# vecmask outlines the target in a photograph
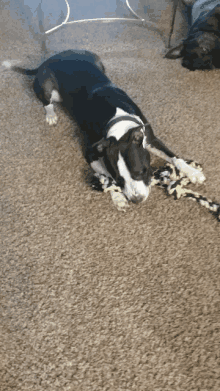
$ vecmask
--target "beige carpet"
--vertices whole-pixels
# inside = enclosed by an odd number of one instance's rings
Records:
[[[56,127],[48,127],[45,122],[44,109],[33,93],[26,77],[1,69],[1,101],[3,109],[1,116],[1,225],[3,241],[1,255],[0,387],[1,391],[56,391],[117,391],[216,391],[220,389],[220,285],[219,224],[206,209],[189,200],[176,201],[158,188],[153,189],[147,202],[140,205],[131,205],[127,213],[121,213],[114,209],[109,194],[94,193],[88,183],[89,169],[83,157],[77,130],[72,121],[58,108],[59,122]],[[197,188],[201,193],[220,202],[220,109],[220,71],[202,72],[190,72],[181,67],[179,60],[171,61],[164,59],[164,38],[154,29],[131,24],[92,24],[64,28],[49,38],[48,45],[59,50],[73,47],[81,47],[93,50],[100,55],[106,67],[108,75],[136,101],[151,123],[157,135],[171,148],[184,158],[194,159],[202,164],[207,178],[206,185]],[[21,61],[21,65],[33,67],[39,64],[41,56],[40,49],[29,37],[19,22],[12,19],[8,11],[4,11],[1,38],[1,60],[12,59]],[[157,24],[164,33],[169,15],[163,10]],[[153,158],[155,164],[161,163]]]

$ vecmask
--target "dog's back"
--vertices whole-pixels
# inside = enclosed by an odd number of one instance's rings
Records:
[[[94,65],[103,73],[105,73],[105,69],[98,55],[89,51],[85,50],[66,50],[51,57],[42,64],[42,65],[47,66],[48,64],[51,68],[51,64],[54,63],[61,61],[65,62],[69,61],[73,63],[74,62],[80,62],[81,65],[84,62],[90,63]]]
[[[31,76],[36,74],[44,68],[49,67],[51,68],[52,64],[58,63],[61,61],[65,62],[67,65],[67,61],[75,62],[79,61],[81,65],[83,61],[84,62],[88,62],[92,64],[96,67],[103,73],[105,73],[105,68],[98,55],[89,51],[83,50],[67,50],[60,53],[56,54],[45,61],[38,67],[34,69],[28,69],[17,66],[13,66],[13,65],[14,64],[9,61],[5,61],[1,64],[5,67],[19,73]]]
[[[95,86],[101,86],[110,82],[109,78],[104,74],[105,69],[101,61],[97,55],[87,51],[70,51],[63,52],[52,57],[43,63],[38,69],[37,78],[41,79],[39,84],[43,85],[43,78],[51,76],[55,78],[58,84],[58,88],[64,100],[66,95],[68,98],[73,94],[77,94],[79,100],[81,94],[85,91],[88,96],[90,94]]]

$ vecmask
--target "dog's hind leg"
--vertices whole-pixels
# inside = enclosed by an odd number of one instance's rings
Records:
[[[58,121],[58,118],[54,110],[54,107],[53,102],[59,102],[63,101],[59,93],[59,89],[58,84],[54,76],[51,72],[46,69],[40,72],[39,72],[35,80],[34,86],[34,90],[38,98],[40,99],[44,106],[46,113],[46,122],[50,125],[56,125]]]
[[[61,102],[62,100],[57,90],[54,89],[53,91],[52,89],[50,101],[49,105],[44,106],[46,113],[46,122],[50,125],[56,125],[58,121],[58,118],[54,110],[54,107],[53,102]]]

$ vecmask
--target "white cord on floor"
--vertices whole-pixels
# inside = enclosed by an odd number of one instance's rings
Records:
[[[146,24],[155,25],[156,24],[150,21],[146,21],[146,20],[139,17],[132,9],[129,4],[128,0],[126,0],[126,4],[129,9],[132,13],[137,19],[125,18],[103,18],[89,19],[85,19],[73,21],[68,22],[68,21],[70,14],[70,8],[67,0],[65,0],[67,7],[67,14],[66,18],[63,23],[45,32],[45,34],[48,34],[53,32],[62,26],[66,24],[81,23],[86,22],[99,21],[104,22],[123,21],[141,22],[145,25]]]

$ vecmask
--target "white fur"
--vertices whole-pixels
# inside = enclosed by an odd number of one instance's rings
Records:
[[[125,135],[127,131],[133,127],[134,127],[134,122],[132,121],[127,120],[117,123],[110,128],[108,132],[107,137],[108,138],[112,136],[116,138],[116,140],[118,140]],[[110,119],[112,120],[118,117],[125,116],[125,115],[130,116],[137,119],[138,121],[144,125],[140,118],[138,116],[130,114],[119,108],[118,109],[117,107],[115,116],[112,118]]]
[[[1,65],[6,68],[9,69],[13,66],[18,64],[22,61],[16,60],[6,60],[2,62]]]
[[[51,96],[50,103],[55,102],[61,102],[62,100],[62,99],[58,91],[56,90],[52,90]]]
[[[4,61],[3,63],[2,61],[2,66],[4,66],[6,68],[11,68],[12,66],[11,62],[9,61]]]
[[[113,188],[113,191],[110,187],[109,190],[111,195],[112,200],[114,204],[120,212],[121,211],[125,211],[128,206],[128,202],[124,194],[125,193],[119,192],[117,189],[116,192]],[[103,191],[107,191],[108,189],[107,189]]]
[[[150,187],[146,185],[143,181],[139,181],[133,180],[128,169],[124,160],[120,152],[119,153],[118,160],[117,164],[120,175],[124,178],[125,182],[125,186],[124,187],[123,192],[128,199],[131,200],[137,198],[142,198],[143,201],[147,199],[148,196],[150,191]]]
[[[46,106],[44,106],[46,113],[46,122],[50,125],[56,125],[58,121],[58,118],[54,110],[53,102],[61,102],[62,100],[62,99],[58,91],[53,89],[51,93],[50,104]]]
[[[52,103],[48,104],[50,105],[44,106],[44,108],[46,112],[46,122],[50,125],[56,125],[58,120],[58,118],[54,111],[53,105]]]
[[[93,170],[98,174],[104,175],[108,177],[112,178],[112,177],[108,171],[107,170],[104,163],[103,157],[99,158],[98,160],[94,161],[90,164]]]
[[[182,159],[173,158],[172,160],[174,165],[189,178],[192,183],[198,183],[202,184],[205,180],[206,179],[204,175],[201,171],[190,166]]]

